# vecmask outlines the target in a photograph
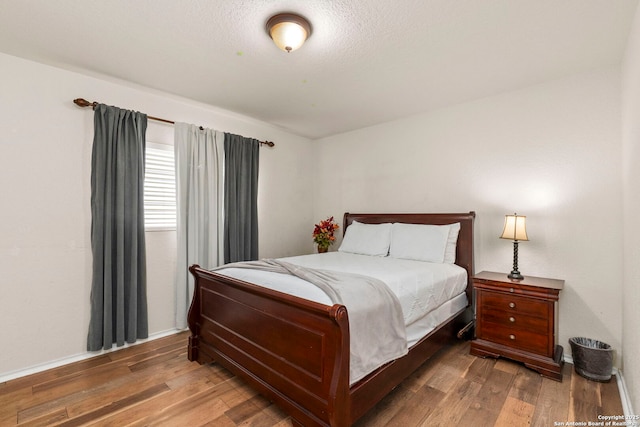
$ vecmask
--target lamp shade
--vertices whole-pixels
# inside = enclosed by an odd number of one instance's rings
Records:
[[[276,15],[270,18],[267,22],[267,31],[274,42],[279,48],[287,52],[293,51],[302,46],[311,33],[311,28],[309,22],[302,17],[294,14],[285,13]]]
[[[514,213],[514,215],[505,215],[504,229],[500,238],[513,240],[524,241],[529,241],[526,231],[526,216],[520,216]]]

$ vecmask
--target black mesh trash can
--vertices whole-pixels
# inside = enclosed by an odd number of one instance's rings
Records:
[[[571,347],[574,366],[576,372],[580,375],[590,380],[601,382],[607,382],[611,380],[613,357],[613,351],[610,345],[596,340],[582,337],[573,337],[568,340]]]

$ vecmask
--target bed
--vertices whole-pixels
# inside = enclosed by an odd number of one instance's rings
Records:
[[[459,331],[474,318],[469,307],[472,297],[471,278],[473,274],[473,228],[475,212],[446,214],[344,214],[344,232],[353,224],[379,224],[388,223],[445,225],[459,223],[460,227],[455,248],[455,263],[466,271],[465,303],[409,348],[407,354],[387,363],[354,382],[350,381],[350,341],[349,314],[346,307],[340,304],[328,305],[288,294],[213,271],[206,270],[195,265],[189,268],[195,279],[194,295],[188,316],[188,322],[191,333],[188,346],[188,360],[204,363],[216,362],[228,369],[278,405],[291,415],[294,425],[311,426],[350,426],[442,347],[455,340]]]

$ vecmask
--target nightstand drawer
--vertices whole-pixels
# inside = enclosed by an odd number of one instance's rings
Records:
[[[483,322],[488,322],[499,325],[503,327],[525,330],[536,333],[543,334],[548,334],[549,328],[549,319],[547,318],[537,317],[523,314],[519,312],[509,311],[499,309],[489,306],[482,308],[481,316],[480,316]]]
[[[479,292],[479,299],[480,309],[484,310],[487,307],[492,307],[501,310],[520,313],[542,318],[549,318],[550,303],[545,301],[538,301],[534,299],[508,294],[483,290],[482,292]]]
[[[536,333],[528,330],[513,328],[505,328],[504,326],[488,322],[482,322],[481,331],[478,338],[505,345],[511,347],[531,352],[548,357],[553,356],[553,345],[550,343],[548,335],[543,333]]]

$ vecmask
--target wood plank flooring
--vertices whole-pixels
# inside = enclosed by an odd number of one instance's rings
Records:
[[[186,354],[188,333],[182,333],[0,384],[0,426],[229,426],[283,427],[292,425],[286,414],[224,369],[214,364],[203,366],[188,361]],[[517,363],[504,360],[482,359],[469,355],[469,343],[461,341],[455,345],[439,352],[392,392],[357,423],[357,427],[382,426],[552,426],[569,421],[598,421],[597,415],[621,415],[623,411],[615,379],[608,383],[591,382],[575,374],[571,365],[565,364],[562,383],[547,379]]]

